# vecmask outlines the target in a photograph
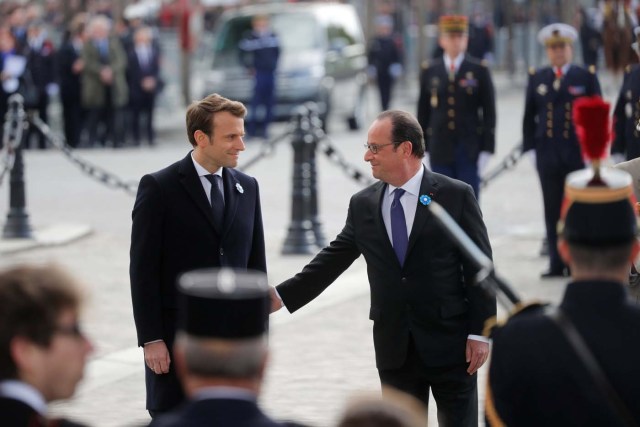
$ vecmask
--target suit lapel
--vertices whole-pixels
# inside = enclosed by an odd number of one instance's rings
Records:
[[[223,168],[223,179],[225,204],[224,219],[224,223],[221,234],[224,237],[228,231],[235,217],[239,200],[244,194],[239,191],[242,187],[236,178],[235,173],[232,169],[227,168]]]
[[[184,188],[196,205],[202,212],[214,229],[220,235],[221,231],[214,221],[211,206],[204,191],[202,184],[193,164],[190,153],[180,162],[178,171],[180,182]]]
[[[415,215],[414,222],[411,229],[407,250],[407,257],[408,257],[417,240],[420,233],[431,214],[428,208],[420,202],[418,202]],[[436,198],[439,185],[435,175],[426,168],[424,168],[424,173],[418,197],[422,195],[427,195],[432,199]]]

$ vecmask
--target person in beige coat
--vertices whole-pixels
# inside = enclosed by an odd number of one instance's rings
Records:
[[[90,21],[88,29],[90,41],[83,46],[82,57],[85,65],[82,76],[82,102],[88,113],[88,121],[89,143],[93,145],[100,144],[104,147],[109,138],[115,148],[124,144],[124,117],[123,110],[128,102],[128,86],[126,78],[127,55],[121,43],[116,37],[110,36],[111,22],[105,16],[96,16]]]
[[[640,201],[640,158],[636,158],[631,160],[614,165],[614,167],[621,169],[627,172],[632,176],[633,182],[633,188],[636,199]],[[629,277],[629,287],[630,293],[634,301],[640,304],[640,256],[634,263],[631,269]],[[640,205],[637,204],[635,208],[640,209]]]

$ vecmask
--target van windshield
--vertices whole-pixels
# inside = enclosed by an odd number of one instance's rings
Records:
[[[279,37],[282,54],[291,53],[295,54],[301,51],[322,48],[322,41],[318,24],[313,15],[308,13],[284,13],[270,15],[270,26]],[[251,32],[251,16],[243,16],[231,19],[223,25],[217,38],[215,49],[215,66],[239,65],[240,58],[238,46],[241,40]]]

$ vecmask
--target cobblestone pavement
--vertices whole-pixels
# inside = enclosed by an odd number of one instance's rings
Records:
[[[56,224],[87,224],[94,230],[90,236],[66,245],[0,255],[0,268],[22,262],[57,262],[67,267],[87,284],[89,299],[83,318],[86,330],[96,345],[85,380],[73,400],[53,405],[53,412],[97,426],[127,426],[144,424],[148,419],[144,407],[143,353],[137,348],[129,293],[128,262],[130,219],[133,198],[123,192],[109,189],[88,179],[57,152],[26,152],[28,207],[34,227],[41,228]],[[271,339],[272,356],[261,402],[269,413],[279,419],[290,419],[316,426],[329,426],[336,420],[348,396],[354,393],[380,389],[374,363],[370,322],[368,318],[369,298],[364,261],[358,260],[342,277],[314,302],[293,315],[282,311],[274,315]],[[558,300],[564,288],[563,281],[540,281],[537,276],[545,267],[545,260],[537,256],[544,228],[539,184],[533,166],[525,158],[514,170],[497,179],[481,195],[480,200],[492,243],[497,270],[526,299]],[[295,274],[311,256],[284,256],[280,253],[290,216],[290,185],[292,152],[287,143],[282,143],[272,155],[247,171],[260,181],[270,281],[275,284]],[[176,112],[160,111],[161,135],[158,147],[115,150],[80,150],[81,155],[127,179],[138,179],[145,173],[159,169],[185,155],[189,147],[181,131],[183,110]],[[350,195],[362,188],[321,155],[318,160],[320,216],[326,236],[329,240],[342,228]],[[521,83],[501,79],[499,85],[498,150],[489,167],[494,166],[519,140],[523,104]],[[351,134],[342,123],[331,124],[333,141],[345,156],[368,175],[369,171],[362,158],[367,129]],[[407,86],[399,88],[393,107],[415,111],[416,88]],[[242,159],[248,159],[259,151],[259,142],[249,142]],[[373,119],[378,102],[374,94],[370,100],[369,122]],[[480,397],[484,396],[485,369],[479,373]],[[436,425],[434,405],[430,405],[430,425]],[[0,199],[0,215],[6,214],[5,196]]]

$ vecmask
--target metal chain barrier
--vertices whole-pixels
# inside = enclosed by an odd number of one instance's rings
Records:
[[[518,161],[522,158],[524,154],[523,149],[523,144],[519,142],[505,157],[501,163],[487,173],[481,178],[480,187],[485,188],[493,180],[505,172],[512,169],[517,165]]]
[[[29,114],[27,121],[38,129],[53,146],[59,150],[73,163],[80,168],[82,172],[112,189],[121,189],[133,196],[137,194],[138,181],[127,181],[108,171],[83,159],[75,153],[73,148],[68,145],[63,139],[52,132],[48,125],[37,116]]]
[[[5,175],[13,168],[15,157],[15,152],[21,143],[24,127],[25,112],[22,105],[23,101],[21,96],[11,95],[8,100],[9,107],[4,122],[3,141],[3,149],[0,158],[0,186],[1,186]]]
[[[295,125],[295,121],[291,120],[289,122],[288,129],[284,132],[272,138],[265,142],[261,143],[261,147],[259,152],[257,154],[242,165],[237,167],[238,170],[244,171],[260,161],[261,160],[270,156],[275,152],[275,146],[286,138],[292,135]]]

